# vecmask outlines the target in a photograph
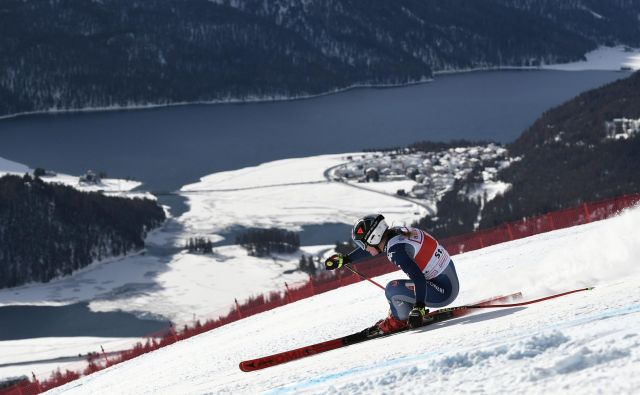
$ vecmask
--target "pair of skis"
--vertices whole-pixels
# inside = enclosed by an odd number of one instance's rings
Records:
[[[409,327],[393,332],[384,334],[377,331],[372,331],[368,328],[357,333],[311,345],[275,354],[241,362],[239,366],[242,371],[249,372],[274,366],[309,356],[340,348],[370,340],[388,336],[411,330]],[[508,307],[511,305],[494,305],[494,303],[504,303],[520,299],[523,295],[519,292],[508,295],[495,297],[473,304],[439,309],[429,313],[425,316],[422,327],[465,315],[477,308],[502,307]]]
[[[372,331],[368,328],[362,331],[343,337],[275,354],[241,362],[239,366],[242,371],[249,372],[274,366],[316,354],[344,347],[365,341],[380,338],[411,330],[407,328],[395,332],[383,334],[377,331]],[[441,309],[431,312],[425,316],[422,327],[446,320],[463,316],[475,309],[488,308],[502,308],[523,306],[579,292],[590,290],[594,287],[587,287],[561,293],[529,301],[514,303],[506,303],[521,299],[523,295],[519,292],[508,295],[490,298],[473,304]]]

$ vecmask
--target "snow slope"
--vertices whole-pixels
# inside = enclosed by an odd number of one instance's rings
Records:
[[[10,173],[23,174],[30,171],[29,167],[22,164],[5,159],[0,157],[0,176],[5,175],[2,173]]]
[[[253,373],[242,373],[237,366],[240,360],[277,352],[351,333],[367,326],[386,314],[387,306],[381,291],[367,282],[352,285],[236,322],[54,389],[51,393],[87,394],[102,393],[218,393],[222,394],[355,393],[415,394],[432,393],[639,393],[640,385],[640,268],[636,258],[640,252],[640,207],[612,219],[505,243],[454,257],[462,287],[456,305],[511,291],[522,291],[527,299],[595,284],[596,290],[571,295],[527,307],[490,310],[422,329],[348,347]],[[396,272],[376,279],[382,283],[404,275]]]

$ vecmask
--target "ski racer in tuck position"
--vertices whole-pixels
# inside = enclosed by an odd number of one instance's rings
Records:
[[[428,311],[427,307],[436,308],[448,305],[456,299],[459,291],[458,277],[453,263],[447,251],[428,233],[417,228],[403,227],[389,227],[381,214],[372,214],[359,219],[354,225],[352,232],[352,239],[359,248],[348,254],[334,254],[325,261],[326,270],[340,269],[343,265],[361,260],[370,256],[386,253],[389,260],[405,272],[409,278],[390,281],[386,286],[385,293],[390,306],[390,311],[387,317],[374,325],[371,329],[386,334],[410,327],[417,327],[423,325],[423,320]]]

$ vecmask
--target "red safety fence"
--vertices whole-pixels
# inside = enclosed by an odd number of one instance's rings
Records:
[[[0,389],[0,395],[24,395],[37,394],[95,372],[185,339],[259,313],[348,285],[362,281],[360,277],[348,271],[333,271],[320,274],[301,284],[291,285],[286,283],[283,290],[253,297],[241,304],[236,300],[228,314],[202,322],[197,321],[180,329],[172,326],[167,330],[149,335],[144,343],[140,342],[130,349],[117,352],[116,356],[109,358],[103,350],[101,354],[93,352],[87,360],[87,366],[82,372],[64,371],[58,370],[52,373],[48,379],[38,380],[32,373],[33,381],[25,380],[8,388]],[[591,203],[584,203],[579,206],[504,224],[491,228],[440,240],[441,244],[453,255],[486,247],[492,245],[551,231],[605,219],[615,215],[622,210],[640,202],[640,193]],[[379,256],[354,265],[360,273],[368,277],[374,277],[397,271],[397,267],[389,263],[385,256]]]
[[[640,201],[640,194],[626,195],[616,198],[590,203],[584,203],[578,206],[542,215],[507,223],[491,228],[478,231],[441,240],[442,243],[452,255],[486,247],[491,245],[522,238],[559,229],[575,226],[608,218],[633,205]]]

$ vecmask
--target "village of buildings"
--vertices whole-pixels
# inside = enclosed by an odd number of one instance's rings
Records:
[[[413,181],[409,183],[401,183],[404,187],[393,191],[398,195],[417,199],[427,202],[437,202],[446,192],[452,188],[456,179],[465,179],[477,165],[482,167],[482,176],[485,183],[497,183],[497,172],[508,165],[513,159],[508,156],[507,149],[495,143],[491,143],[486,145],[451,148],[439,151],[427,152],[417,152],[406,149],[388,152],[381,152],[365,153],[348,157],[349,162],[331,169],[329,175],[332,180],[353,183],[381,183],[397,181]]]

